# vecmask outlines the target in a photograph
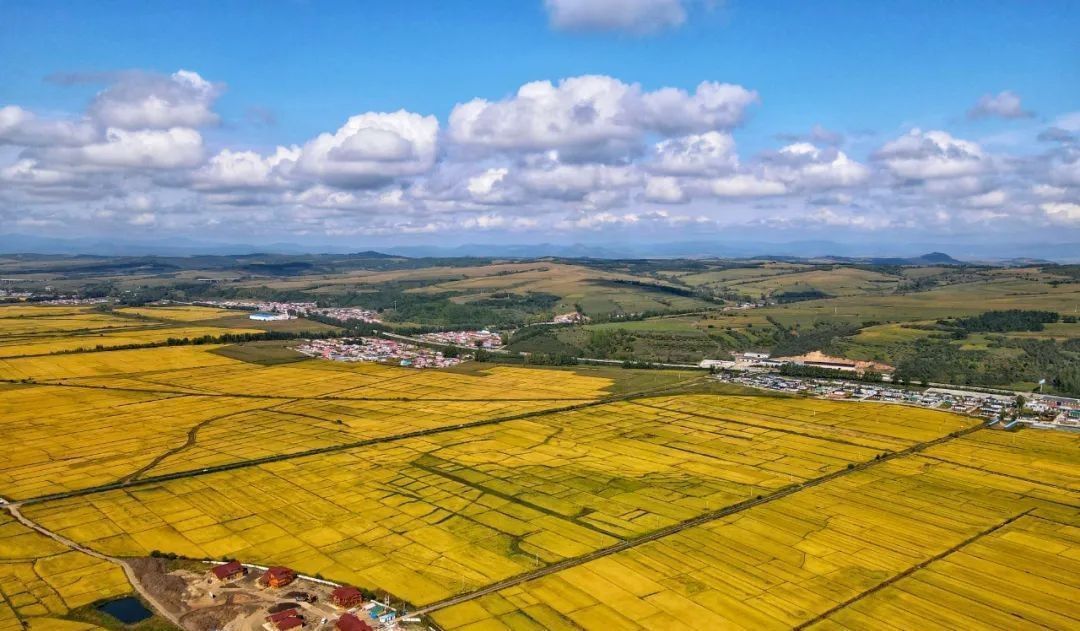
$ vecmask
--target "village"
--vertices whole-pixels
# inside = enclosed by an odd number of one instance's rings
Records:
[[[375,593],[349,585],[341,585],[315,577],[305,576],[288,567],[243,564],[236,560],[221,562],[171,561],[168,566],[164,560],[152,559],[156,564],[155,571],[159,573],[157,585],[173,585],[167,595],[160,593],[186,628],[227,631],[302,631],[306,629],[344,631],[388,631],[419,620],[404,616],[398,608],[391,606],[389,596],[377,598]],[[213,564],[207,572],[204,564]]]
[[[462,357],[447,357],[442,351],[390,339],[365,337],[344,339],[317,339],[309,340],[296,347],[297,351],[305,355],[336,361],[392,363],[403,367],[422,368],[444,368],[454,366],[461,363]]]
[[[253,319],[288,319],[308,315],[316,315],[344,322],[353,321],[359,321],[367,323],[381,323],[381,318],[377,311],[355,307],[318,307],[317,302],[291,302],[248,300],[203,300],[191,304],[215,307],[255,311],[252,315]],[[258,315],[263,317],[254,318]]]
[[[417,339],[436,344],[466,347],[473,347],[487,349],[494,349],[503,346],[503,338],[499,333],[485,330],[477,331],[448,331],[428,333],[413,336]]]
[[[785,376],[769,372],[721,371],[712,376],[719,381],[757,388],[837,400],[872,401],[912,405],[933,409],[944,409],[985,418],[991,423],[1007,429],[1019,424],[1045,429],[1058,429],[1080,432],[1080,400],[1071,398],[1031,393],[1024,395],[970,391],[948,388],[930,387],[922,390],[838,379],[806,378]]]

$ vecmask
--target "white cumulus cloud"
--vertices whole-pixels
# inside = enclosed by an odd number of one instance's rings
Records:
[[[96,131],[93,126],[84,121],[56,120],[42,119],[33,113],[20,107],[12,106],[0,107],[0,145],[7,144],[23,146],[78,145],[93,141],[96,135]]]
[[[743,119],[746,108],[757,100],[757,94],[737,85],[703,81],[692,94],[680,89],[666,88],[650,92],[635,84],[628,84],[609,76],[587,75],[560,80],[558,85],[546,80],[524,84],[513,97],[494,102],[478,98],[455,106],[449,118],[449,137],[454,142],[467,147],[524,151],[571,150],[596,155],[603,149],[610,153],[636,146],[647,131],[668,134],[699,133],[737,126]]]
[[[518,177],[528,190],[545,197],[568,200],[579,200],[590,194],[617,189],[623,189],[640,182],[640,174],[632,167],[612,166],[597,164],[569,165],[557,164],[547,168],[523,170]]]
[[[435,163],[439,125],[435,117],[400,110],[392,113],[369,112],[352,117],[333,134],[324,133],[304,145],[297,163],[296,171],[326,183],[347,188],[366,188],[383,184],[395,178],[422,174],[430,170]]]
[[[200,189],[221,190],[248,188],[264,188],[283,185],[285,172],[296,162],[300,154],[300,149],[296,146],[288,148],[279,146],[274,153],[265,157],[253,151],[234,151],[227,149],[222,150],[194,173],[193,180],[195,186]]]
[[[711,194],[720,197],[756,197],[782,195],[787,192],[787,186],[782,182],[764,179],[750,174],[739,174],[712,179],[708,184],[708,189]]]
[[[150,73],[134,72],[121,74],[117,81],[98,94],[90,105],[89,115],[104,126],[127,129],[190,127],[195,128],[217,123],[218,117],[211,109],[221,91],[220,87],[205,80],[196,72],[180,70],[167,76]]]
[[[782,181],[793,187],[807,189],[855,186],[866,181],[870,173],[868,168],[850,158],[842,151],[833,148],[821,149],[812,144],[803,142],[785,146],[776,153],[765,167],[765,171],[768,177]]]
[[[91,170],[138,169],[172,169],[195,166],[201,161],[203,153],[202,137],[196,130],[180,127],[162,130],[138,130],[134,131],[116,128],[107,129],[103,141],[72,148],[52,148],[42,153],[47,159],[75,168]]]
[[[657,173],[671,175],[706,175],[734,170],[739,164],[734,141],[728,133],[712,131],[702,134],[698,134],[664,140],[655,145],[653,159],[649,164],[649,169]]]
[[[1041,205],[1040,207],[1052,222],[1069,225],[1073,225],[1080,224],[1080,204],[1067,202],[1049,202]]]
[[[966,176],[983,173],[992,168],[992,161],[977,143],[955,138],[946,132],[934,130],[925,132],[917,128],[907,134],[887,143],[879,149],[877,156],[889,170],[899,177],[917,180]]]
[[[646,182],[644,196],[647,201],[655,203],[684,203],[689,199],[687,194],[679,182],[678,178],[672,177],[649,177]]]

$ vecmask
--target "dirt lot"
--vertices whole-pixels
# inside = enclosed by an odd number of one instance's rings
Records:
[[[306,631],[330,630],[345,610],[330,604],[331,586],[300,578],[283,588],[267,588],[257,583],[262,571],[251,567],[243,578],[224,583],[212,578],[210,565],[191,561],[169,561],[147,558],[130,560],[141,583],[165,606],[180,619],[186,631],[271,631],[265,617],[274,612],[294,607],[300,610]],[[375,622],[361,606],[350,610],[376,627]]]

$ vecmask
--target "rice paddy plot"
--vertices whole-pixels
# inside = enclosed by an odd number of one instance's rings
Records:
[[[9,499],[22,499],[115,482],[131,475],[154,461],[154,457],[184,445],[190,431],[197,425],[257,408],[274,405],[286,400],[188,396],[155,397],[137,393],[88,392],[110,401],[112,405],[89,410],[80,406],[80,396],[68,399],[65,413],[55,406],[51,415],[24,413],[0,419],[0,425],[7,441],[20,446],[0,463],[0,495]],[[52,398],[55,388],[25,388],[0,394],[0,407],[31,405],[40,398]]]
[[[453,425],[524,414],[585,403],[601,395],[612,380],[556,371],[504,367],[473,374],[457,374],[369,365],[348,366],[313,360],[289,366],[260,366],[228,359],[201,348],[178,347],[8,360],[0,369],[12,376],[36,376],[42,380],[0,390],[0,430],[21,449],[0,465],[0,496],[24,499],[116,482],[138,474],[143,476],[185,471],[244,460],[293,453]]]
[[[256,329],[242,329],[202,326],[173,326],[154,328],[130,328],[83,335],[67,335],[16,340],[10,343],[0,343],[0,357],[14,357],[80,351],[89,351],[128,346],[163,343],[170,339],[194,339],[208,336],[215,337],[227,334],[262,333]]]
[[[1062,514],[1051,511],[1039,511],[1024,516],[887,586],[831,613],[807,628],[812,630],[877,628],[966,629],[1075,629],[1080,627],[1080,523],[1076,512]]]
[[[347,364],[316,360],[309,360],[282,365],[263,366],[230,359],[197,347],[189,349],[190,353],[163,353],[177,349],[146,349],[125,357],[128,363],[117,363],[113,371],[88,369],[86,356],[75,356],[52,362],[32,362],[21,360],[0,361],[0,374],[23,375],[52,380],[63,379],[67,384],[108,388],[120,387],[160,391],[165,390],[246,396],[306,398],[413,400],[570,400],[591,399],[606,395],[612,380],[555,370],[507,367],[496,367],[481,373],[465,374],[394,367],[375,364]],[[190,365],[158,370],[158,354],[180,360],[190,360]]]
[[[144,477],[199,469],[234,462],[300,452],[429,429],[541,411],[586,400],[490,402],[356,401],[336,401],[217,396],[160,394],[147,392],[33,386],[0,393],[0,411],[11,411],[0,422],[7,438],[22,447],[0,465],[0,496],[23,499],[106,484],[134,476]]]
[[[147,324],[106,314],[80,313],[44,316],[40,315],[27,315],[11,317],[4,313],[7,309],[0,306],[0,342],[7,343],[14,340],[25,340],[29,338],[51,336],[59,334],[76,334],[94,332],[102,332],[145,327]]]
[[[20,304],[0,304],[0,318],[14,318],[53,317],[64,316],[74,316],[86,314],[90,308],[78,305],[54,305]]]
[[[745,511],[435,612],[434,620],[447,631],[547,629],[791,629],[853,601],[819,628],[980,628],[996,628],[989,620],[977,617],[983,603],[995,603],[1001,621],[1014,606],[1020,612],[1037,606],[1045,612],[1036,624],[1075,629],[1076,611],[1064,616],[1062,610],[1076,603],[1076,494],[1000,476],[974,475],[968,470],[915,455],[883,462]],[[954,572],[966,591],[918,592],[928,600],[909,609],[896,626],[891,605],[902,607],[912,601],[902,589],[907,579],[882,589],[864,601],[859,597],[943,553],[947,562],[956,546],[976,558],[955,562],[966,567]],[[1028,525],[1025,515],[1048,521],[1046,542],[1000,526],[1016,519],[1017,529]],[[1022,567],[1042,560],[1049,565],[1030,576],[1008,567],[1030,549],[1033,560],[1018,560]],[[1007,588],[1015,580],[1036,605],[1026,605]],[[1049,585],[1048,574],[1068,576],[1056,586]],[[984,582],[981,578],[999,569],[1007,572]],[[1024,544],[994,542],[1020,537]],[[984,543],[979,539],[987,531],[995,534]],[[927,566],[937,573],[940,561]],[[995,554],[995,563],[984,562]]]
[[[41,381],[74,379],[98,376],[141,375],[165,371],[226,365],[243,365],[243,363],[209,352],[218,347],[214,345],[184,346],[112,351],[99,353],[86,353],[0,359],[0,379],[11,380],[31,379]]]
[[[67,624],[79,628],[79,623],[55,619],[67,614],[72,610],[100,600],[120,596],[130,592],[131,588],[121,568],[108,562],[71,550],[22,525],[6,514],[0,516],[0,623],[0,630],[22,630],[25,623],[33,629],[50,628]]]
[[[577,556],[763,494],[845,469],[851,463],[871,461],[879,450],[850,441],[717,420],[631,403],[611,403],[571,412],[561,412],[197,476],[25,506],[26,514],[49,528],[109,554],[138,556],[155,549],[197,557],[234,557],[262,563],[281,563],[337,580],[387,590],[414,603],[427,603],[541,566]],[[874,407],[825,401],[824,412],[876,414]]]
[[[184,305],[180,306],[133,307],[117,309],[118,313],[146,318],[182,322],[195,322],[213,320],[242,313],[234,310],[210,307]]]
[[[291,400],[265,408],[229,415],[213,421],[200,428],[194,441],[188,446],[174,451],[143,472],[142,477],[189,471],[235,462],[313,450],[361,441],[545,410],[557,405],[575,403],[542,401],[435,403],[408,401],[341,401]]]
[[[936,446],[926,451],[926,456],[972,467],[989,472],[1035,480],[1074,491],[1080,492],[1080,479],[1078,463],[1080,459],[1080,443],[1075,434],[1029,429],[1015,432],[981,432]]]
[[[839,405],[835,402],[823,400],[696,395],[663,398],[641,403],[665,409],[716,419],[726,419],[778,430],[805,433],[820,437],[846,441],[886,451],[894,451],[978,424],[977,420],[942,411],[872,402],[857,402]]]

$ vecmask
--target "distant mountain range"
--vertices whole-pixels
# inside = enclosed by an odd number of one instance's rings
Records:
[[[923,266],[946,265],[960,265],[966,262],[954,258],[947,254],[940,252],[933,252],[913,257],[849,257],[829,256],[820,258],[841,263],[867,263],[877,265],[916,265]]]
[[[1027,263],[1050,262],[1067,263],[1080,262],[1080,243],[1049,244],[1013,243],[977,245],[962,243],[900,243],[887,245],[821,241],[798,241],[779,243],[752,241],[692,241],[661,243],[487,244],[480,243],[451,246],[421,245],[380,247],[374,252],[368,244],[331,243],[319,244],[276,243],[256,244],[202,241],[184,238],[139,241],[95,238],[68,239],[15,234],[0,235],[0,253],[77,254],[108,256],[167,256],[271,254],[294,255],[319,253],[334,254],[362,253],[367,259],[380,256],[526,258],[546,257],[616,259],[641,258],[781,258],[816,259],[883,264],[955,264],[961,262]]]

